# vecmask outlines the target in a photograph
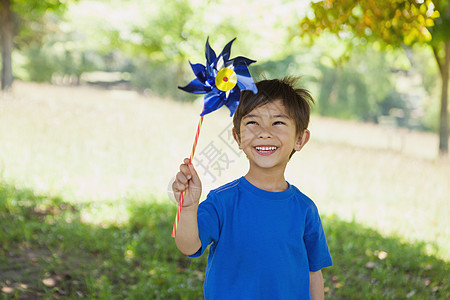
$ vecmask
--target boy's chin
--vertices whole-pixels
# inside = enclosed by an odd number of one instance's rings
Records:
[[[274,170],[278,168],[283,169],[286,167],[287,163],[273,162],[265,162],[251,161],[249,158],[250,162],[250,169],[258,169],[262,171],[269,171]]]

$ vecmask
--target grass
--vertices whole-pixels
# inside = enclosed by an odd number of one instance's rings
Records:
[[[177,251],[171,237],[171,226],[174,207],[166,204],[150,203],[133,203],[127,207],[130,217],[130,222],[121,225],[113,224],[94,225],[82,222],[80,212],[91,205],[86,204],[75,206],[57,197],[48,197],[37,195],[32,190],[18,190],[13,187],[0,185],[0,214],[3,220],[0,229],[1,251],[0,258],[0,283],[3,298],[33,299],[41,298],[136,299],[197,299],[201,293],[202,261],[191,262]]]
[[[88,298],[152,298],[140,296],[146,293],[156,299],[181,298],[195,299],[200,297],[205,260],[187,260],[176,251],[170,236],[175,207],[168,199],[168,186],[182,158],[189,155],[202,103],[186,104],[150,97],[145,97],[129,91],[108,91],[82,87],[72,88],[16,82],[13,92],[0,98],[0,135],[1,225],[0,285],[9,292],[0,293],[7,298],[46,297],[77,297],[77,292]],[[449,232],[450,160],[436,158],[438,141],[435,135],[322,118],[313,115],[311,123],[312,141],[298,154],[294,155],[286,171],[287,178],[315,201],[323,217],[335,266],[325,271],[327,294],[332,298],[402,299],[407,297],[421,299],[444,299],[449,297],[447,273],[450,254]],[[205,119],[195,157],[204,161],[206,150],[214,146],[220,155],[222,168],[215,168],[213,164],[203,170],[197,161],[205,192],[244,174],[247,168],[246,160],[228,138],[230,119],[226,110],[220,110]]]
[[[0,214],[2,221],[0,228],[0,286],[2,299],[57,299],[61,298],[120,299],[201,299],[206,259],[206,255],[198,259],[189,259],[178,252],[170,235],[173,216],[176,209],[173,205],[156,201],[138,202],[131,201],[126,205],[130,220],[120,224],[113,222],[94,225],[82,221],[82,212],[93,206],[89,203],[74,205],[58,197],[49,197],[37,194],[31,190],[0,184]],[[448,280],[449,263],[432,255],[428,255],[425,243],[406,243],[399,237],[384,237],[376,231],[354,222],[343,221],[333,215],[323,219],[330,248],[333,252],[334,267],[323,270],[326,296],[333,299],[445,299],[450,296],[450,288]]]

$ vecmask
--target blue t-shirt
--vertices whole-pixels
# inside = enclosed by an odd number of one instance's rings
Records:
[[[255,187],[243,177],[236,180],[210,192],[206,200],[199,205],[198,214],[198,222],[199,234],[202,246],[192,257],[200,256],[210,244],[204,289],[205,299],[271,299],[310,299],[309,271],[313,272],[332,265],[331,259],[321,221],[315,204],[295,187],[290,184],[287,190],[280,192],[269,192]]]

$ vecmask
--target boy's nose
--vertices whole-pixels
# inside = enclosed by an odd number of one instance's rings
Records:
[[[263,138],[263,139],[272,137],[270,132],[266,127],[262,127],[258,135],[259,138]]]

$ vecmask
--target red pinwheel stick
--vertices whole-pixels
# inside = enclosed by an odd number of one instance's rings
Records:
[[[175,238],[182,207],[183,205],[185,192],[183,191],[180,196],[177,212],[174,224],[172,233],[172,237]],[[197,130],[194,141],[190,157],[189,163],[191,163],[193,159],[195,152],[200,132],[203,121],[204,116],[201,116],[198,125]]]

